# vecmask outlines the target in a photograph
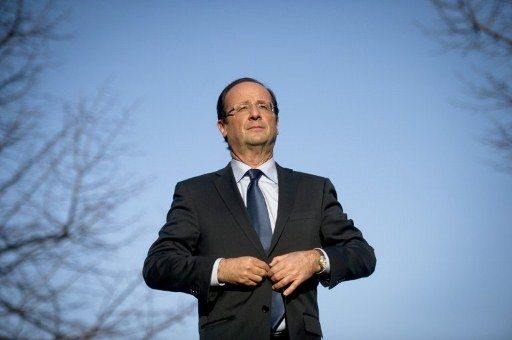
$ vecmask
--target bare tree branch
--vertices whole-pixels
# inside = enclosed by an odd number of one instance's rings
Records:
[[[439,16],[442,27],[429,30],[446,48],[451,49],[467,54],[471,53],[480,56],[485,62],[480,64],[476,75],[481,80],[477,82],[464,81],[471,90],[471,94],[476,101],[467,105],[485,114],[490,120],[493,126],[485,140],[486,144],[493,148],[501,157],[503,163],[499,168],[503,169],[512,174],[512,144],[510,140],[512,133],[512,0],[431,0]]]
[[[121,209],[141,191],[144,181],[126,173],[121,160],[127,148],[123,136],[134,107],[123,107],[115,96],[109,95],[108,88],[100,88],[96,95],[64,103],[59,124],[54,110],[51,115],[45,114],[45,104],[34,101],[38,83],[46,67],[44,53],[48,44],[63,37],[59,30],[63,17],[51,2],[19,1],[0,1],[0,147],[0,315],[0,338],[44,338],[75,339],[104,338],[151,338],[180,322],[193,310],[193,304],[171,309],[158,309],[151,305],[150,291],[143,285],[139,270],[119,269],[120,265],[113,262],[117,251],[136,238],[134,225]]]
[[[512,26],[509,19],[512,14],[511,0],[431,0],[435,7],[444,27],[432,31],[447,47],[457,49],[461,51],[473,51],[489,53],[495,55],[508,56],[512,51]]]

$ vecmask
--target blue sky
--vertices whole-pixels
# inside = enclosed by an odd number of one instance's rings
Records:
[[[341,284],[333,290],[319,289],[320,310],[325,339],[469,339],[510,338],[512,334],[512,256],[508,242],[512,237],[512,176],[493,169],[497,156],[479,141],[489,127],[487,120],[452,103],[468,98],[457,76],[475,77],[471,70],[483,62],[475,57],[443,52],[434,39],[424,34],[417,24],[437,26],[435,12],[427,1],[211,1],[71,1],[61,4],[71,11],[66,27],[74,37],[55,45],[52,52],[58,65],[47,72],[43,80],[45,90],[64,100],[92,92],[107,79],[123,104],[139,103],[127,138],[133,146],[132,157],[126,165],[126,170],[152,179],[145,192],[128,207],[144,213],[140,221],[144,232],[118,264],[140,270],[147,250],[164,221],[176,181],[224,167],[230,158],[216,126],[215,104],[218,94],[227,83],[241,76],[253,76],[274,89],[280,106],[280,131],[274,157],[283,166],[328,177],[336,186],[341,204],[377,252],[377,270],[370,278]],[[197,339],[196,314],[168,333],[184,339]],[[184,294],[154,292],[155,299],[171,305],[194,300]]]

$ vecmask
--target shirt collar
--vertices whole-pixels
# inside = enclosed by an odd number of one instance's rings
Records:
[[[257,169],[261,170],[265,176],[278,185],[278,179],[276,165],[275,161],[272,157],[264,163],[257,167]],[[235,180],[237,183],[243,178],[247,171],[251,169],[250,166],[238,160],[232,159],[230,163],[232,168]]]

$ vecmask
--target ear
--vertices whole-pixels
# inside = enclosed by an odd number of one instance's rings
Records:
[[[220,119],[222,120],[218,120],[217,125],[218,128],[223,137],[226,137],[227,133],[224,120]]]

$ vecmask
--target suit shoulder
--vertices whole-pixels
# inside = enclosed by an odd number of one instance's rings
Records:
[[[177,183],[177,185],[182,185],[195,187],[196,186],[201,186],[212,182],[217,176],[216,172],[210,172],[212,173],[208,173],[196,176],[186,179],[182,180]]]
[[[316,182],[322,182],[322,183],[328,180],[328,178],[321,176],[303,172],[287,169],[286,170],[291,170],[294,177],[295,175],[298,179],[303,180],[311,181]]]

